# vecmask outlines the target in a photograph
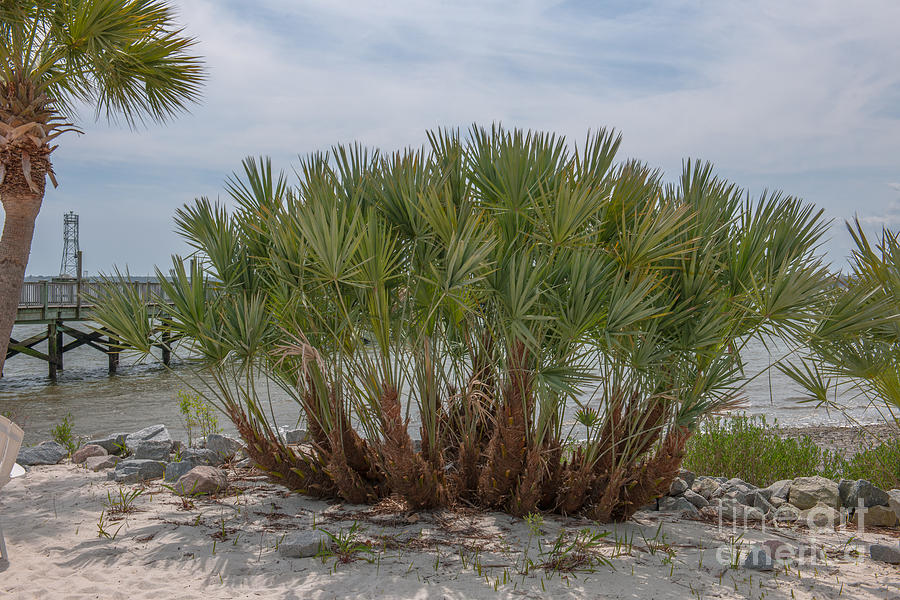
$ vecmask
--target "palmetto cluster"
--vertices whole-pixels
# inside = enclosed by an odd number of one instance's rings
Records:
[[[129,346],[146,352],[166,334],[199,355],[210,398],[234,421],[255,461],[290,488],[362,503],[397,494],[415,508],[462,503],[521,514],[542,510],[620,521],[666,490],[679,468],[687,439],[705,416],[733,407],[739,398],[742,373],[740,349],[751,337],[779,334],[800,340],[832,284],[814,251],[825,227],[818,212],[796,199],[775,194],[753,200],[699,162],[688,162],[677,184],[663,184],[660,173],[636,161],[615,162],[620,137],[602,129],[574,147],[555,135],[493,127],[429,133],[427,147],[383,154],[345,145],[301,160],[296,187],[272,173],[269,162],[249,160],[227,186],[236,210],[201,199],[177,212],[178,230],[196,250],[193,266],[176,256],[172,278],[162,285],[172,310],[157,328],[140,300],[111,282],[97,319]],[[292,395],[307,423],[312,442],[298,448],[283,444],[266,403],[265,386],[274,382]]]

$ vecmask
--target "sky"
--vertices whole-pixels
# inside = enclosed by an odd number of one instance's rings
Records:
[[[389,151],[423,144],[427,129],[502,122],[505,126],[555,131],[579,142],[591,128],[614,127],[624,135],[619,158],[639,158],[676,179],[687,157],[712,161],[718,173],[758,196],[765,189],[780,190],[820,206],[834,223],[825,249],[835,266],[843,266],[850,245],[842,223],[857,216],[873,232],[884,226],[900,229],[900,4],[894,0],[757,2],[619,0],[598,2],[588,0],[495,2],[489,1],[175,0],[179,21],[197,41],[196,52],[205,58],[209,77],[202,102],[169,123],[134,129],[96,119],[89,107],[79,116],[84,135],[65,134],[53,156],[60,188],[48,188],[35,233],[28,274],[55,274],[61,266],[63,213],[72,209],[80,215],[80,241],[87,273],[109,272],[115,264],[141,276],[188,249],[173,232],[174,209],[201,196],[226,200],[223,183],[246,156],[270,155],[276,167],[290,172],[300,156],[353,140]]]

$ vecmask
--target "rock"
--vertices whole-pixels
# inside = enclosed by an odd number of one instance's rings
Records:
[[[828,479],[819,476],[795,478],[791,484],[788,497],[790,503],[802,510],[808,510],[820,503],[835,509],[840,506],[840,500],[838,484]]]
[[[786,500],[776,496],[773,496],[767,500],[774,508],[778,508],[785,504],[786,504]]]
[[[116,455],[120,455],[125,447],[125,440],[128,434],[122,433],[118,433],[99,439],[90,441],[90,444],[99,446],[105,449],[108,454]]]
[[[684,469],[679,469],[677,476],[686,482],[688,489],[690,489],[696,479],[696,475],[692,472],[688,470]]]
[[[720,484],[714,479],[707,477],[697,477],[692,486],[692,491],[704,497],[708,501],[712,498],[714,493],[720,488]]]
[[[165,425],[160,424],[145,428],[127,435],[125,439],[125,444],[129,451],[134,452],[139,442],[146,441],[162,441],[171,442],[172,439],[169,434],[168,430]]]
[[[160,461],[144,459],[129,459],[119,462],[116,466],[115,471],[111,472],[111,478],[120,483],[135,483],[152,479],[160,478],[164,476],[166,465],[165,461]]]
[[[87,458],[84,463],[85,467],[91,471],[98,472],[102,470],[111,469],[115,467],[121,459],[117,456],[113,455],[105,455],[103,456],[92,456]]]
[[[45,465],[53,465],[59,463],[67,454],[65,448],[57,442],[51,441],[46,441],[36,446],[21,448],[16,459],[17,463],[24,466]]]
[[[136,443],[133,448],[133,457],[136,459],[143,459],[163,461],[167,461],[172,448],[172,444],[171,440],[144,440]]]
[[[774,560],[779,561],[786,561],[792,559],[794,556],[794,549],[788,544],[781,540],[775,539],[765,540],[762,545],[766,548],[770,557]]]
[[[788,503],[786,503],[775,509],[775,510],[772,514],[772,520],[776,523],[792,523],[800,519],[800,510],[796,507]]]
[[[227,489],[228,485],[227,475],[222,471],[214,467],[208,466],[197,466],[178,479],[174,487],[177,493],[181,495],[192,495],[215,493]]]
[[[900,520],[900,489],[893,489],[888,492],[889,500],[889,506],[895,513]]]
[[[331,541],[329,537],[323,532],[316,530],[310,530],[287,534],[278,546],[280,556],[291,558],[303,558],[316,556],[322,550],[330,545]]]
[[[685,516],[697,516],[699,513],[696,507],[689,501],[682,497],[674,497],[669,496],[659,499],[659,511],[664,512],[679,513]]]
[[[701,495],[689,489],[683,493],[683,498],[687,500],[697,508],[700,509],[710,505],[708,500],[707,500]]]
[[[891,564],[900,564],[900,545],[888,545],[874,544],[870,546],[870,554],[872,559],[874,560]]]
[[[167,463],[164,474],[164,481],[169,482],[175,482],[198,465],[185,461],[180,461],[178,462]]]
[[[181,461],[191,463],[195,466],[206,465],[216,466],[221,464],[225,461],[222,456],[211,450],[206,448],[200,449],[189,448],[182,452],[180,456]]]
[[[231,458],[241,450],[243,445],[239,440],[219,434],[210,434],[206,440],[206,448],[214,452],[226,460]]]
[[[744,568],[756,570],[762,570],[766,571],[774,569],[774,563],[766,548],[760,547],[753,547],[749,552],[744,562]]]
[[[764,498],[771,503],[773,498],[777,498],[783,501],[787,500],[792,481],[793,480],[779,480],[765,488],[761,488],[758,493],[763,495]]]
[[[668,495],[671,496],[678,496],[684,493],[689,487],[685,480],[681,479],[680,477],[676,477],[671,483]]]
[[[748,491],[757,487],[750,484],[739,478],[731,478],[724,483],[724,486],[730,489],[739,489]]]
[[[848,501],[852,488],[856,485],[856,480],[839,479],[838,485],[839,495],[842,507],[853,508],[848,502]]]
[[[877,487],[867,480],[862,479],[853,482],[848,491],[846,497],[842,497],[843,505],[848,508],[855,509],[860,506],[860,500],[865,508],[876,506],[888,506],[890,499],[887,492]]]
[[[87,444],[78,449],[72,456],[72,462],[75,464],[80,464],[85,462],[88,458],[95,457],[100,457],[107,456],[109,453],[101,446],[94,444]]]
[[[752,493],[752,500],[750,505],[758,509],[765,514],[768,514],[775,510],[775,507],[763,496],[757,493]]]
[[[171,452],[176,453],[176,454],[182,452],[188,448],[181,440],[175,440],[171,442]]]
[[[805,521],[810,529],[819,528],[833,528],[841,523],[841,516],[840,512],[831,506],[822,502],[818,502],[815,506],[805,510],[801,510],[799,516],[801,520]]]
[[[861,513],[863,516],[862,527],[892,527],[898,524],[898,519],[893,510],[885,506],[876,505],[868,508],[863,508],[856,511],[851,519],[851,523],[857,524]]]
[[[234,467],[244,469],[249,468],[253,468],[254,464],[253,460],[249,458],[246,458],[234,464]]]
[[[287,444],[300,444],[306,441],[307,435],[307,430],[303,429],[296,429],[292,430],[289,430],[284,433],[285,440]]]
[[[721,499],[732,500],[741,504],[751,506],[752,504],[752,496],[753,492],[744,491],[739,489],[735,489],[728,491],[721,496]],[[727,489],[723,485],[721,489]]]
[[[765,521],[765,516],[759,509],[744,505],[732,499],[721,499],[716,503],[711,504],[722,518],[734,521]]]

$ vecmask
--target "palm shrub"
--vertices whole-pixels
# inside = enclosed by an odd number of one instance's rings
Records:
[[[621,139],[612,131],[598,130],[573,148],[557,135],[495,128],[429,132],[427,146],[384,155],[351,144],[301,159],[296,186],[273,174],[269,160],[248,160],[227,185],[234,211],[202,198],[176,213],[177,229],[196,250],[194,263],[176,256],[171,281],[160,276],[171,312],[156,325],[136,298],[110,280],[96,319],[126,346],[147,352],[166,335],[198,355],[211,400],[236,424],[253,458],[286,486],[308,493],[366,503],[396,493],[414,507],[435,507],[460,502],[524,515],[538,510],[586,514],[601,521],[622,520],[667,489],[681,463],[686,442],[705,416],[729,409],[738,402],[742,377],[741,348],[753,335],[801,336],[828,289],[828,275],[814,251],[825,227],[818,212],[794,198],[773,194],[751,201],[739,188],[715,176],[707,163],[687,162],[677,184],[664,185],[660,173],[636,161],[614,161]],[[312,443],[298,449],[281,443],[263,388],[273,382],[292,396],[306,419]],[[421,449],[416,449],[408,430],[413,416],[420,424]]]

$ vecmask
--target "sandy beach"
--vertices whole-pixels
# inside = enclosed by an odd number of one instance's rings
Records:
[[[898,529],[874,529],[860,535],[852,526],[822,533],[793,528],[735,530],[712,519],[687,520],[659,513],[640,512],[626,524],[599,526],[588,521],[547,516],[536,536],[525,521],[502,514],[464,510],[412,513],[390,499],[375,507],[333,504],[290,493],[250,469],[230,470],[230,491],[215,498],[196,498],[186,503],[156,482],[143,485],[121,485],[107,481],[105,472],[95,473],[71,464],[35,467],[0,491],[0,510],[11,560],[0,564],[0,597],[13,599],[288,598],[727,598],[900,598],[900,567],[872,561],[865,550],[870,543],[898,544]],[[357,525],[356,542],[368,548],[346,557],[285,558],[278,547],[293,532],[316,527],[344,537]],[[806,557],[767,573],[728,565],[735,549],[748,547],[775,539]],[[587,553],[588,559],[572,572],[549,567],[550,547],[561,531],[571,541],[583,531],[604,535]],[[131,513],[108,515],[123,496],[138,492]]]

